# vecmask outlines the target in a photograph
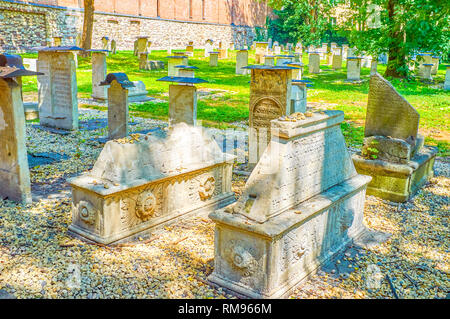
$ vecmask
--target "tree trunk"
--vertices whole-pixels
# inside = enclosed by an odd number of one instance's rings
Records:
[[[87,50],[91,49],[92,43],[93,26],[94,18],[94,0],[84,0],[84,13],[83,28],[82,39],[81,43],[83,49]],[[87,53],[82,53],[83,56],[87,56]]]
[[[398,0],[389,0],[387,5],[390,27],[389,36],[391,40],[389,44],[388,58],[388,62],[384,77],[390,77],[403,78],[407,76],[408,72],[408,68],[405,55],[403,48],[405,41],[405,34],[399,21],[395,21],[395,6]]]

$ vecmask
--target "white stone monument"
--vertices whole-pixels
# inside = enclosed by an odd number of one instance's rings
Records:
[[[248,50],[243,49],[236,51],[236,74],[241,75],[245,75],[249,73],[247,69],[244,69],[242,68],[248,66]]]
[[[316,52],[310,52],[309,55],[309,59],[308,70],[309,74],[316,74],[320,73],[320,53]]]
[[[107,100],[107,88],[104,86],[100,86],[100,83],[105,80],[107,73],[107,67],[106,58],[107,50],[88,50],[91,52],[92,70],[92,98],[95,99],[104,101]]]

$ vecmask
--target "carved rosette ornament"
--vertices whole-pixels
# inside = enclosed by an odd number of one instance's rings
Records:
[[[157,204],[157,200],[153,193],[150,191],[145,191],[140,194],[139,195],[136,202],[135,212],[137,217],[138,217],[142,220],[145,221],[153,217],[157,217],[158,215],[157,210],[156,212]]]
[[[87,224],[92,225],[95,223],[95,209],[93,205],[89,202],[83,200],[78,203],[78,213],[81,220]]]
[[[202,181],[199,186],[199,195],[202,201],[204,201],[210,199],[213,195],[215,188],[215,178],[211,176],[205,179],[203,183]]]
[[[232,267],[239,270],[244,277],[250,276],[256,271],[258,264],[257,262],[248,249],[246,249],[241,241],[231,240],[226,247],[224,251],[224,257]]]

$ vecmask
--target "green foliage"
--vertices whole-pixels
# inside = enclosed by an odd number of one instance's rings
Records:
[[[432,52],[446,56],[450,50],[450,2],[446,0],[352,0],[352,6],[348,13],[346,21],[340,28],[340,34],[346,36],[351,44],[360,50],[368,53],[376,56],[382,53],[389,53],[390,59],[387,70],[393,70],[385,75],[405,77],[409,75],[408,63],[412,55],[418,52]],[[371,21],[377,16],[379,11],[379,24],[374,25]]]
[[[329,21],[330,11],[335,5],[337,1],[331,0],[306,0],[302,1],[294,0],[268,0],[269,4],[273,7],[278,18],[269,22],[268,27],[270,36],[276,41],[284,43],[288,41],[294,43],[301,41],[303,45],[311,45],[309,44],[319,45],[322,38],[324,38],[326,31],[331,29]]]

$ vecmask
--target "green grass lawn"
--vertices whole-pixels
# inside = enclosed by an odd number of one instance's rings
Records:
[[[230,126],[230,123],[248,119],[249,85],[250,75],[235,75],[235,52],[229,51],[229,59],[219,60],[219,67],[209,67],[207,58],[203,58],[203,50],[195,50],[194,57],[189,58],[189,64],[199,68],[196,72],[196,77],[205,79],[209,82],[198,85],[199,90],[206,89],[222,93],[198,100],[198,118],[206,125],[224,128]],[[366,106],[369,87],[367,81],[361,84],[351,84],[344,82],[346,78],[345,62],[341,71],[334,71],[326,65],[321,65],[322,73],[314,75],[309,75],[305,67],[304,77],[313,81],[313,88],[308,91],[308,102],[314,102],[325,105],[321,108],[344,110],[346,122],[341,126],[348,143],[357,146],[361,145],[363,137]],[[437,74],[434,78],[435,84],[425,84],[418,81],[407,82],[395,79],[391,82],[397,90],[417,109],[421,116],[420,127],[421,133],[425,135],[427,144],[436,145],[440,151],[440,155],[445,156],[449,155],[450,132],[449,127],[450,92],[435,87],[437,83],[443,83],[445,75],[445,67],[441,65]],[[108,72],[125,72],[132,81],[140,80],[145,83],[150,96],[166,101],[159,103],[152,102],[139,105],[130,105],[130,110],[137,115],[160,119],[168,119],[168,82],[158,82],[157,79],[167,75],[167,51],[154,50],[148,58],[152,60],[162,60],[165,64],[165,70],[151,71],[140,71],[138,67],[138,58],[134,56],[132,51],[122,51],[107,57]],[[79,58],[79,66],[77,70],[78,92],[79,97],[88,98],[91,93],[91,66],[89,58]],[[36,77],[28,77],[23,79],[24,98],[37,99],[37,90]],[[370,68],[362,68],[361,73],[362,78],[369,78]],[[250,51],[249,58],[249,64],[255,63],[254,51]],[[385,69],[385,65],[378,65],[378,73],[383,74]],[[37,54],[22,54],[23,57],[37,58]],[[309,59],[305,54],[302,61],[307,65]],[[79,105],[85,107],[94,107],[87,105]]]

